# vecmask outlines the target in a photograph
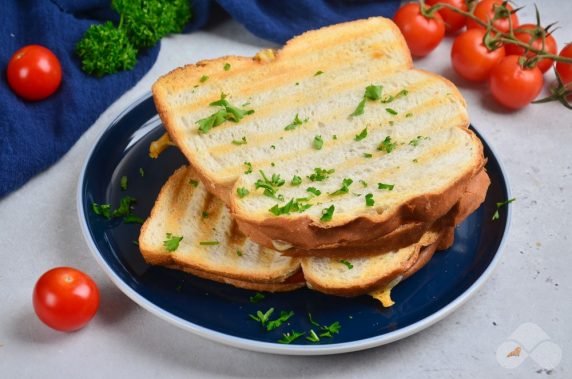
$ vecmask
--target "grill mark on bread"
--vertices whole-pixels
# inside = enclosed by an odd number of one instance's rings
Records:
[[[299,148],[286,154],[273,154],[271,158],[257,160],[256,165],[262,167],[269,166],[271,162],[286,162],[297,158],[301,155],[305,155],[314,156],[322,154],[329,154],[329,151],[334,151],[338,146],[347,144],[348,139],[354,140],[352,138],[367,126],[369,131],[368,141],[372,141],[373,134],[382,132],[388,130],[393,130],[399,127],[398,120],[407,119],[405,116],[408,112],[412,112],[417,118],[422,115],[436,105],[441,105],[445,106],[449,103],[443,98],[432,98],[414,108],[410,108],[389,120],[383,125],[372,125],[371,120],[365,120],[356,127],[348,132],[343,134],[336,132],[337,137],[336,141],[328,137],[321,151],[316,151],[311,145],[311,138],[319,132],[319,128],[307,129],[306,124],[302,125],[308,140],[307,148]],[[222,167],[216,172],[227,177],[235,177],[241,174],[243,170],[243,164],[234,166]],[[239,152],[246,154],[253,154],[253,147],[258,147],[262,144],[255,144],[260,137],[249,137],[247,145],[236,147]],[[287,137],[291,135],[293,140],[299,138],[292,132],[284,132],[289,134],[274,134],[274,140],[270,141],[271,135],[269,135],[267,144],[270,145],[273,141],[276,145],[288,143]],[[431,134],[448,127],[451,123],[462,124],[462,120],[456,115],[435,127],[431,128]],[[218,145],[209,149],[209,152],[215,151],[213,157],[221,156],[225,151],[229,152],[229,149],[225,149],[226,145]],[[358,162],[363,163],[365,158],[360,154],[355,160],[349,161],[345,161],[342,166],[350,167]],[[419,131],[407,136],[407,143],[418,135]],[[232,162],[242,162],[241,158],[237,158]],[[389,121],[395,120],[395,125],[390,125]],[[280,136],[285,137],[284,140],[280,140]],[[327,131],[324,128],[322,135]],[[369,158],[366,162],[372,162]],[[377,141],[376,145],[382,141]],[[327,118],[325,122],[327,125]]]
[[[272,142],[278,142],[283,138],[281,143],[285,143],[288,138],[295,139],[300,134],[310,135],[322,130],[318,124],[330,125],[333,121],[344,124],[343,134],[337,132],[338,138],[337,143],[343,143],[344,138],[352,138],[368,124],[374,123],[371,116],[364,115],[349,121],[348,116],[355,108],[354,104],[348,108],[339,108],[320,116],[319,120],[315,116],[299,127],[302,131],[285,131],[283,127],[278,130],[273,130],[267,133],[261,133],[254,135],[249,135],[248,145],[235,146],[229,138],[228,143],[208,146],[207,152],[213,156],[224,154],[234,150],[249,151],[264,144],[268,145]],[[291,115],[293,120],[295,114],[299,114],[300,119],[305,117],[296,110],[306,107],[310,101],[307,96],[305,104],[298,104],[294,107],[278,106],[286,104],[282,101],[276,104],[265,104],[266,109],[255,112],[254,117],[245,120],[240,124],[227,123],[217,127],[216,133],[222,133],[224,129],[235,128],[236,134],[240,134],[239,129],[248,129],[248,123],[256,121],[264,124],[264,120],[256,119],[267,114],[281,113]],[[372,107],[381,107],[377,110],[382,117],[375,117],[375,123],[384,122],[388,127],[390,120],[396,124],[404,119],[408,111],[418,115],[433,105],[447,102],[445,96],[437,98],[428,95],[425,102],[401,112],[396,116],[389,116],[384,109],[388,106],[377,101],[370,101],[368,112],[372,112]],[[400,88],[409,91],[409,96],[413,96],[423,89],[432,85],[440,85],[441,83],[433,78],[424,78],[416,82]],[[337,94],[324,100],[325,102],[344,95],[332,92]],[[350,88],[347,92],[355,92],[357,88]],[[328,89],[328,92],[343,88],[344,87]],[[400,100],[396,100],[392,105],[399,104]],[[352,125],[352,129],[345,127]],[[363,88],[358,89],[363,92]]]

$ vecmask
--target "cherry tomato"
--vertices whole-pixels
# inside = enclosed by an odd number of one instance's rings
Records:
[[[544,82],[543,75],[538,67],[527,68],[523,68],[519,62],[521,57],[516,55],[509,55],[504,58],[495,66],[491,72],[489,82],[490,89],[493,96],[498,102],[507,107],[513,109],[518,109],[527,105],[537,97],[541,90]]]
[[[466,23],[466,17],[452,10],[445,8],[438,11],[442,18],[445,24],[446,31],[449,33],[454,33],[458,31],[464,27]],[[438,3],[447,4],[464,11],[468,11],[467,3],[463,0],[426,0],[425,3],[430,6],[432,6]]]
[[[94,317],[99,305],[99,291],[94,281],[86,274],[76,269],[68,267],[59,267],[50,270],[43,274],[36,283],[33,294],[33,303],[36,314],[44,323],[54,329],[67,332],[77,330],[85,326]]]
[[[496,13],[504,12],[497,7],[503,4],[503,0],[483,0],[477,4],[474,10],[474,16],[484,22],[488,22],[494,18],[495,14]],[[508,32],[510,28],[509,25],[509,17],[507,13],[504,17],[494,20],[492,25],[502,32]],[[485,29],[475,21],[467,17],[467,21],[466,25],[468,29],[477,28]],[[513,29],[517,28],[519,24],[518,16],[514,13],[510,15]],[[506,9],[512,12],[513,8],[510,4],[506,4]]]
[[[562,81],[565,85],[571,83],[572,83],[572,63],[557,62],[556,66],[556,70],[558,73]],[[559,55],[562,57],[571,58],[572,60],[572,43],[565,46],[562,50]]]
[[[41,100],[53,94],[58,88],[61,82],[62,76],[61,64],[57,57],[48,49],[39,45],[28,45],[15,52],[8,63],[7,72],[7,80],[12,90],[21,97],[27,100]]]
[[[409,3],[399,8],[394,17],[394,20],[404,36],[412,55],[421,57],[428,54],[437,47],[444,37],[445,31],[445,26],[443,20],[439,14],[435,13],[432,18],[428,18],[421,14],[419,4],[417,3]]]
[[[534,48],[539,49],[543,49],[547,52],[553,54],[557,54],[557,42],[551,34],[547,34],[544,29],[533,24],[523,24],[514,32],[517,39],[525,43],[529,44]],[[505,44],[506,55],[525,55],[525,50],[524,48],[514,44]],[[553,63],[553,60],[549,59],[542,59],[537,64],[538,68],[544,73],[549,70]],[[534,57],[536,54],[530,51],[526,53],[526,57]],[[543,44],[543,34],[544,36],[544,47]]]
[[[451,59],[454,70],[463,78],[470,81],[483,81],[487,79],[492,69],[505,55],[505,51],[503,46],[491,51],[484,45],[483,40],[485,35],[485,31],[481,29],[469,29],[455,38],[451,52]]]

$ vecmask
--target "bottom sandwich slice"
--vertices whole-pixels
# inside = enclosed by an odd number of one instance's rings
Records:
[[[228,210],[220,200],[208,193],[195,172],[191,167],[184,166],[175,171],[162,188],[149,217],[143,225],[139,238],[139,246],[142,254],[147,263],[184,271],[196,276],[250,290],[274,292],[291,291],[305,286],[324,293],[342,296],[353,296],[369,294],[380,301],[385,306],[391,306],[391,289],[425,265],[436,250],[449,247],[452,243],[454,232],[453,221],[460,222],[481,203],[474,200],[452,219],[450,215],[448,220],[440,220],[414,244],[397,250],[364,257],[351,256],[345,259],[338,257],[308,257],[300,258],[286,256],[277,251],[259,246],[243,235],[237,227]]]

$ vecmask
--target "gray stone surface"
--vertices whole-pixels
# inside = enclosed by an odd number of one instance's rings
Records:
[[[559,378],[572,378],[572,252],[568,241],[572,227],[572,148],[572,112],[557,104],[534,105],[518,112],[508,112],[498,107],[487,94],[486,86],[462,83],[453,73],[449,61],[450,37],[431,56],[416,62],[417,66],[443,74],[456,82],[469,103],[472,122],[491,144],[506,167],[514,196],[513,221],[503,258],[493,276],[469,302],[451,316],[422,332],[399,342],[362,352],[328,357],[291,357],[260,354],[223,346],[182,331],[147,312],[131,301],[116,288],[97,265],[82,237],[75,209],[75,192],[80,169],[87,153],[105,127],[129,104],[147,92],[155,78],[175,67],[201,59],[229,54],[250,54],[269,44],[250,35],[241,26],[230,22],[208,31],[164,39],[158,61],[144,79],[107,109],[92,127],[58,163],[0,202],[0,378],[135,378],[296,377],[329,378],[334,377],[377,378],[538,378],[548,375]],[[32,309],[31,294],[36,279],[46,270],[61,265],[75,266],[91,274],[100,286],[102,301],[100,311],[88,327],[76,333],[65,334],[52,331],[38,321]],[[496,360],[497,349],[524,323],[534,323],[552,338],[553,344],[542,345],[547,348],[559,347],[563,359],[553,371],[543,367],[541,350],[514,369],[505,368]],[[547,23],[558,20],[562,28],[555,33],[560,43],[572,41],[572,0],[542,0],[539,6]],[[521,12],[521,19],[532,22],[534,13],[531,1],[518,1],[528,7]]]

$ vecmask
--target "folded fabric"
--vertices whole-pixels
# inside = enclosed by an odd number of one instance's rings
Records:
[[[58,91],[46,100],[35,102],[24,101],[15,95],[8,86],[5,74],[1,75],[0,84],[0,183],[0,198],[24,184],[34,175],[50,166],[68,151],[75,142],[95,121],[104,110],[143,76],[155,62],[159,50],[158,46],[140,52],[135,69],[99,78],[92,77],[81,71],[79,61],[74,51],[75,44],[91,24],[118,18],[110,6],[111,0],[27,0],[4,2],[0,20],[4,32],[0,34],[0,66],[4,72],[9,59],[16,50],[28,44],[40,44],[52,50],[61,61],[63,73],[62,84]],[[399,0],[374,1],[358,0],[290,0],[286,1],[256,0],[217,0],[218,4],[235,19],[255,35],[274,42],[281,43],[304,31],[339,22],[379,15],[392,16],[399,4]],[[188,32],[204,27],[218,8],[210,0],[192,0],[192,20],[184,32]]]

